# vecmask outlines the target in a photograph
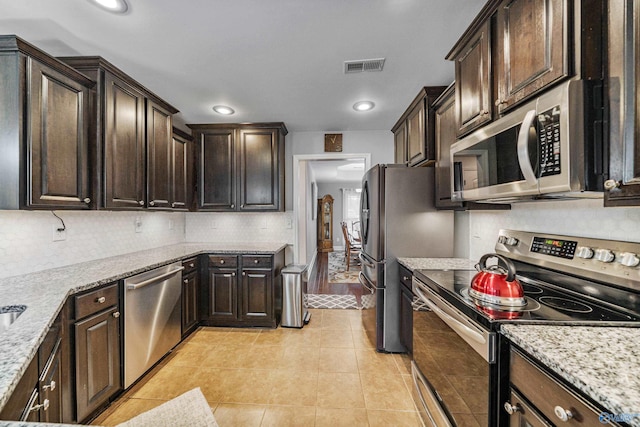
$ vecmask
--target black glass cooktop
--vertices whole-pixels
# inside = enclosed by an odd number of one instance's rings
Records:
[[[571,289],[566,289],[532,278],[519,276],[518,279],[523,286],[527,304],[521,308],[508,308],[496,306],[484,305],[469,296],[468,291],[473,277],[477,271],[461,270],[417,270],[414,274],[419,279],[457,308],[487,325],[503,322],[517,322],[598,325],[629,323],[629,326],[639,326],[640,314],[610,301],[600,300],[591,294],[603,296],[601,286],[584,280],[582,285],[587,287],[584,294],[576,293],[575,286]],[[618,296],[618,298],[628,299],[628,295]],[[557,272],[554,277],[558,278]]]

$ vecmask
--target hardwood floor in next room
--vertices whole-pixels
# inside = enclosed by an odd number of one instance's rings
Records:
[[[406,355],[377,353],[370,345],[361,326],[359,310],[312,310],[311,322],[302,329],[277,328],[266,330],[201,327],[180,344],[172,353],[93,422],[97,425],[112,426],[163,403],[195,387],[200,387],[221,427],[240,426],[421,426],[411,396],[412,380]]]
[[[354,295],[359,302],[362,294],[362,287],[357,281],[350,283],[329,283],[329,252],[319,252],[317,258],[317,265],[316,274],[309,278],[308,285],[308,293],[315,294]],[[360,267],[352,265],[351,270],[355,269],[359,270]]]

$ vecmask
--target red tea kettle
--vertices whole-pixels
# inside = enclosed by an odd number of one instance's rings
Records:
[[[473,277],[469,294],[472,298],[482,303],[496,306],[515,307],[521,307],[526,305],[523,288],[516,278],[516,270],[514,264],[507,258],[495,253],[490,253],[482,256],[478,263],[475,267],[480,271]],[[486,261],[491,258],[497,258],[504,266],[499,264],[487,266]]]

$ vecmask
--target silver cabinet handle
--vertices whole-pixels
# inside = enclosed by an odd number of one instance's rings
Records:
[[[151,206],[155,206],[155,202],[154,201],[150,201],[149,204]]]
[[[232,209],[236,208],[235,207],[235,204],[231,204],[230,207]]]
[[[403,276],[403,281],[407,281],[411,279],[410,278],[406,276]]]
[[[512,405],[509,401],[505,402],[503,406],[506,412],[510,415],[512,415],[518,412],[522,412],[522,409],[520,405],[516,403],[515,405]]]
[[[225,260],[223,259],[221,259],[220,262],[220,264],[225,264]]]
[[[254,264],[259,264],[259,260],[257,259],[255,259],[254,262]]]
[[[555,414],[561,421],[566,422],[573,418],[573,413],[569,410],[565,409],[560,406],[555,406],[554,411]]]
[[[47,390],[54,391],[56,388],[56,382],[53,380],[47,385],[42,386],[43,390]]]
[[[35,405],[30,408],[28,412],[35,412],[41,410],[39,409],[44,409],[42,410],[47,411],[49,409],[50,403],[49,399],[45,399],[43,403],[41,404]]]
[[[103,296],[102,296],[96,299],[96,301],[97,303],[102,304],[106,302],[106,298]]]
[[[246,206],[243,204],[241,204],[240,207],[242,209]]]
[[[139,203],[140,206],[144,206],[144,200],[140,200]]]
[[[192,262],[192,263],[189,264],[189,267],[192,268],[196,265]]]
[[[83,201],[85,204],[89,204],[91,201],[91,199],[90,198],[87,198],[83,199]]]
[[[242,272],[242,276],[246,276],[246,272]]]
[[[135,290],[148,285],[156,282],[160,280],[173,275],[185,269],[183,266],[163,274],[157,276],[139,283],[133,284],[128,284],[127,287],[128,290]]]
[[[189,281],[186,279],[184,279],[183,282],[184,284],[188,284]]]
[[[119,318],[121,314],[119,311],[114,312],[112,315],[114,318]]]
[[[174,208],[177,206],[177,203],[173,202],[172,201],[171,207]]]

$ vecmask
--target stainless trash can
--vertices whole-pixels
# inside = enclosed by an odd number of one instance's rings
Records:
[[[283,290],[282,301],[283,301],[281,326],[288,327],[302,328],[304,324],[309,323],[310,315],[305,304],[306,300],[307,286],[307,276],[306,272],[307,266],[299,264],[291,264],[281,270],[283,286]]]

